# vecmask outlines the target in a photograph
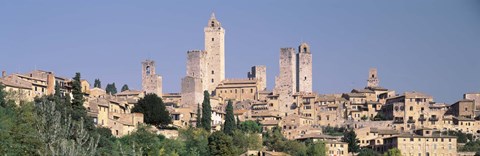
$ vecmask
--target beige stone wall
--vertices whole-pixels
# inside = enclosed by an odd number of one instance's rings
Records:
[[[182,86],[181,97],[182,95],[181,106],[184,107],[194,107],[196,108],[198,104],[201,104],[203,100],[203,92],[202,81],[200,78],[190,77],[192,76],[188,76],[182,79]]]
[[[405,156],[412,155],[420,155],[424,156],[428,154],[432,156],[437,155],[456,156],[457,154],[457,145],[456,138],[452,137],[453,138],[433,137],[416,137],[412,138],[408,137],[399,137],[397,140],[398,143],[397,147],[402,153],[402,155],[407,155]]]
[[[464,94],[464,99],[473,100],[474,100],[475,104],[475,109],[476,111],[480,111],[480,93],[466,93],[468,94]]]

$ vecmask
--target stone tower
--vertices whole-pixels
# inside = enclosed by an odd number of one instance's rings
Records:
[[[212,13],[207,25],[204,29],[205,37],[205,49],[207,53],[207,65],[208,73],[207,71],[208,85],[208,89],[211,93],[216,88],[221,81],[225,79],[225,30],[221,27],[221,23],[216,19],[214,13]]]
[[[257,79],[258,87],[259,87],[258,89],[259,91],[263,91],[266,90],[266,81],[267,83],[266,74],[266,66],[264,65],[256,65],[258,66],[254,66],[251,68],[251,72],[248,72],[248,78],[251,79]]]
[[[279,104],[277,109],[285,114],[285,116],[293,112],[292,107],[293,103],[293,95],[296,91],[297,87],[296,86],[296,56],[294,48],[281,48],[280,52],[279,67],[280,71],[279,75],[275,79],[275,87],[274,92],[279,95],[278,100]]]
[[[155,64],[155,62],[151,60],[146,60],[142,62],[142,86],[143,90],[146,94],[153,93],[157,94],[160,98],[162,95],[162,78],[160,75],[156,75]]]
[[[309,45],[305,43],[302,43],[299,47],[297,57],[297,75],[296,79],[297,83],[297,92],[312,92],[312,54],[311,54]]]
[[[367,82],[367,87],[377,87],[379,84],[379,80],[377,76],[377,69],[375,68],[370,68],[369,73],[369,77],[367,81],[368,83]]]
[[[184,107],[195,107],[202,102],[203,98],[203,91],[208,89],[208,85],[209,85],[208,81],[207,72],[208,71],[207,66],[207,52],[198,50],[192,50],[187,52],[187,61],[186,66],[187,68],[186,73],[186,77],[183,78],[181,84],[181,93],[182,97],[181,106]]]

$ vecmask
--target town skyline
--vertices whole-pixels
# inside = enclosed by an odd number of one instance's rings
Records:
[[[214,12],[226,31],[226,46],[225,54],[226,78],[245,77],[252,65],[267,65],[267,90],[273,90],[274,78],[278,73],[278,58],[281,47],[296,47],[303,42],[307,42],[311,47],[313,58],[313,91],[322,94],[348,92],[352,89],[365,87],[369,68],[373,67],[377,68],[380,81],[380,86],[396,90],[401,94],[405,91],[419,91],[432,95],[436,101],[451,104],[462,97],[463,93],[480,91],[480,73],[476,72],[480,67],[480,63],[474,59],[480,57],[478,52],[480,44],[474,45],[479,42],[480,30],[473,29],[480,24],[480,20],[472,16],[458,18],[458,13],[444,13],[438,16],[442,7],[436,8],[431,7],[417,18],[407,19],[416,13],[422,13],[422,7],[428,8],[426,3],[417,8],[412,5],[396,7],[391,4],[387,5],[400,10],[413,9],[410,16],[395,14],[395,9],[386,15],[400,18],[398,23],[388,23],[396,20],[374,22],[381,16],[373,14],[388,10],[369,8],[371,18],[350,22],[358,24],[358,28],[341,25],[357,17],[354,11],[348,12],[354,5],[341,6],[338,10],[334,10],[335,2],[322,7],[332,9],[324,11],[310,10],[306,13],[287,14],[278,11],[287,7],[286,3],[273,12],[287,17],[283,21],[268,13],[238,15],[240,10],[228,10],[235,5],[222,4],[186,13],[171,10],[175,16],[165,15],[144,3],[135,8],[122,3],[115,9],[101,9],[108,4],[101,4],[90,13],[83,13],[90,9],[67,10],[71,4],[58,4],[66,7],[33,16],[34,11],[25,13],[32,17],[22,17],[19,8],[41,11],[43,7],[34,7],[33,4],[19,6],[12,2],[5,2],[9,8],[3,9],[1,17],[7,21],[0,33],[6,35],[0,39],[0,50],[11,56],[7,58],[2,56],[0,69],[12,73],[16,72],[23,73],[36,69],[52,71],[57,75],[72,78],[75,72],[81,72],[83,77],[93,84],[94,79],[99,78],[104,86],[108,83],[116,82],[117,88],[126,83],[133,89],[141,90],[141,61],[145,59],[154,60],[157,64],[157,73],[163,77],[164,88],[163,92],[180,92],[181,77],[185,75],[185,63],[188,50],[203,49],[203,36],[201,28],[206,25],[211,12]],[[141,7],[147,7],[144,11],[135,15],[121,16],[121,9],[142,10]],[[98,24],[93,26],[72,22],[76,19],[86,20]],[[77,63],[67,59],[75,54],[79,54]],[[456,21],[457,25],[446,25],[440,16],[451,22]],[[31,23],[21,23],[29,18],[39,18]],[[470,5],[452,6],[444,3],[443,7],[466,7]],[[369,26],[376,28],[390,28],[389,32],[374,29]],[[343,15],[326,16],[343,11],[347,11]],[[63,11],[64,16],[48,16]],[[461,14],[470,14],[475,10],[465,10]],[[17,65],[22,59],[26,59],[27,64]],[[325,25],[324,20],[335,23]],[[89,19],[93,15],[98,15],[98,18]],[[49,28],[57,23],[61,26]],[[309,23],[311,17],[318,17]],[[20,17],[16,21],[11,17]],[[108,21],[103,18],[114,18]],[[345,17],[339,20],[334,17]],[[423,21],[423,23],[409,24]],[[113,29],[116,24],[119,28]],[[449,26],[457,28],[452,30]],[[112,11],[110,15],[105,13]]]

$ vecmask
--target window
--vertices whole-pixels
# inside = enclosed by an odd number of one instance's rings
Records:
[[[211,27],[214,27],[215,25],[214,21],[211,22]]]
[[[212,69],[211,73],[214,74],[214,71]]]
[[[211,82],[214,83],[214,79],[211,79]]]
[[[410,106],[410,111],[413,111],[413,106]]]
[[[253,89],[251,89],[251,93],[253,93]]]
[[[150,75],[151,72],[150,67],[151,66],[147,66],[146,69],[146,74],[149,75]]]
[[[212,38],[212,41],[214,41],[214,38]]]

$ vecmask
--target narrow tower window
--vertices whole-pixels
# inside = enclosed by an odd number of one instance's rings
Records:
[[[211,23],[211,27],[214,27],[215,24],[213,20]]]
[[[214,41],[214,38],[212,38],[212,41]]]
[[[150,75],[150,66],[147,66],[146,69],[146,74],[149,75]]]
[[[214,71],[212,69],[211,73],[214,74]]]
[[[307,48],[305,46],[304,48],[304,52],[307,52]]]

